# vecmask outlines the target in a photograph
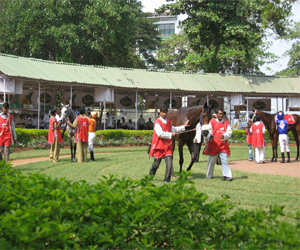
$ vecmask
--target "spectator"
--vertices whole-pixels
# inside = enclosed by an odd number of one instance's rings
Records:
[[[20,115],[16,118],[16,128],[24,128],[25,126],[24,116],[22,114],[18,114]]]
[[[116,124],[117,128],[117,129],[121,128],[121,121],[118,119]]]
[[[112,119],[109,112],[107,112],[106,115],[106,120],[107,124],[106,125],[107,129],[112,129]]]
[[[148,122],[146,124],[146,129],[151,130],[153,130],[153,121],[152,123],[151,118],[149,118]]]
[[[44,129],[49,129],[49,123],[50,117],[49,116],[49,112],[47,109],[46,111],[43,118],[44,125]]]
[[[120,128],[124,129],[128,129],[127,123],[125,122],[125,118],[124,117],[120,118],[122,119],[122,121],[120,125]]]
[[[145,126],[146,123],[144,117],[143,119],[143,115],[140,115],[140,119],[139,117],[137,124],[138,122],[139,130],[143,130]]]
[[[35,115],[33,115],[33,118],[31,120],[31,127],[33,128],[37,128],[38,122],[37,116]]]
[[[134,130],[135,128],[135,124],[131,122],[133,121],[130,119],[129,118],[129,122],[127,124],[128,129],[130,130]]]

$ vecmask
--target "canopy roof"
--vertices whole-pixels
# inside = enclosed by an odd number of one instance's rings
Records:
[[[185,95],[203,94],[226,95],[233,93],[238,93],[251,96],[298,96],[300,93],[300,78],[288,78],[268,76],[264,77],[240,75],[214,74],[191,74],[175,72],[164,72],[150,71],[138,69],[130,69],[96,66],[82,65],[56,62],[43,60],[32,58],[27,58],[4,54],[0,54],[0,72],[8,77],[24,80],[24,87],[36,87],[38,83],[44,84],[46,88],[66,88],[73,87],[89,89],[97,87],[107,87],[122,91],[135,90],[149,93],[170,92]]]

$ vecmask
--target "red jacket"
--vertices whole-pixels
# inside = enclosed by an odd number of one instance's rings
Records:
[[[247,126],[245,134],[247,135],[247,145],[252,144],[252,143],[253,137],[252,139],[253,135],[254,134],[250,133],[250,128],[248,127]]]
[[[210,121],[212,128],[212,133],[213,137],[211,141],[209,141],[208,146],[204,149],[203,154],[208,155],[216,155],[222,152],[228,154],[226,155],[230,156],[230,150],[229,145],[227,139],[226,141],[222,141],[219,137],[220,135],[225,133],[229,124],[230,123],[226,120],[223,120],[223,122],[219,122],[215,119],[213,119]]]
[[[264,125],[261,121],[260,123],[256,125],[255,123],[253,124],[252,124],[251,128],[253,136],[252,140],[252,144],[253,148],[259,147],[263,147],[264,145],[264,135],[263,131]]]
[[[79,140],[82,142],[88,142],[88,130],[89,122],[88,118],[79,116],[77,117],[76,117],[78,124],[78,130],[76,131],[75,140],[76,144],[78,141],[78,133],[79,135]]]
[[[10,147],[12,139],[12,137],[11,124],[13,120],[13,116],[8,114],[7,119],[3,119],[0,115],[0,130],[1,146],[5,145],[6,146]]]
[[[154,128],[153,132],[152,143],[151,142],[150,156],[153,157],[157,158],[161,158],[168,155],[172,155],[172,139],[163,139],[158,137]],[[157,123],[161,126],[163,131],[166,132],[171,132],[172,125],[170,120],[167,120],[167,124],[163,123],[160,119],[156,119],[155,123]]]
[[[48,138],[48,142],[52,144],[54,143],[55,136],[55,132],[56,132],[58,141],[60,143],[62,143],[62,137],[61,132],[59,127],[55,130],[54,126],[54,122],[58,122],[57,121],[54,117],[51,117],[49,121],[49,127]]]

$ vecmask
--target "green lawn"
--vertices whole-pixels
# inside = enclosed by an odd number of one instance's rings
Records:
[[[230,182],[226,182],[222,181],[222,174],[220,165],[215,167],[215,179],[205,179],[207,156],[201,155],[199,163],[195,163],[192,169],[190,178],[194,183],[195,187],[201,192],[208,194],[210,201],[219,198],[224,195],[229,195],[231,203],[235,204],[238,208],[249,209],[261,208],[267,210],[270,205],[275,205],[285,206],[286,213],[294,213],[299,210],[300,198],[300,179],[295,177],[259,174],[233,170],[234,181]],[[96,162],[76,163],[72,163],[69,158],[61,158],[59,163],[54,163],[45,161],[14,167],[24,173],[40,172],[52,177],[57,178],[63,177],[69,180],[76,182],[83,180],[94,185],[104,175],[118,175],[120,178],[125,177],[129,177],[133,179],[138,179],[148,174],[149,169],[152,163],[147,154],[147,147],[112,147],[110,148],[98,148],[94,151],[106,154],[95,154]],[[232,155],[229,159],[230,161],[243,160],[247,159],[247,146],[231,146]],[[165,164],[163,161],[152,182],[157,185],[162,185],[165,169]],[[19,153],[15,153],[21,157],[23,153],[26,157],[48,156],[49,152],[45,151],[38,150]],[[179,162],[178,151],[174,152],[174,164],[175,172],[179,170]],[[184,169],[188,166],[190,157],[186,147],[184,151],[185,160]],[[266,158],[271,158],[271,148],[267,147],[266,154]],[[292,147],[292,157],[296,154],[296,148]],[[69,150],[63,149],[62,154],[69,154]],[[172,182],[176,180],[172,179]]]

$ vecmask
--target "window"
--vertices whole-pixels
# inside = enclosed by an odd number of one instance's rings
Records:
[[[160,34],[160,35],[164,37],[169,36],[170,36],[175,33],[175,24],[173,23],[169,24],[159,24],[159,28],[158,26]]]

